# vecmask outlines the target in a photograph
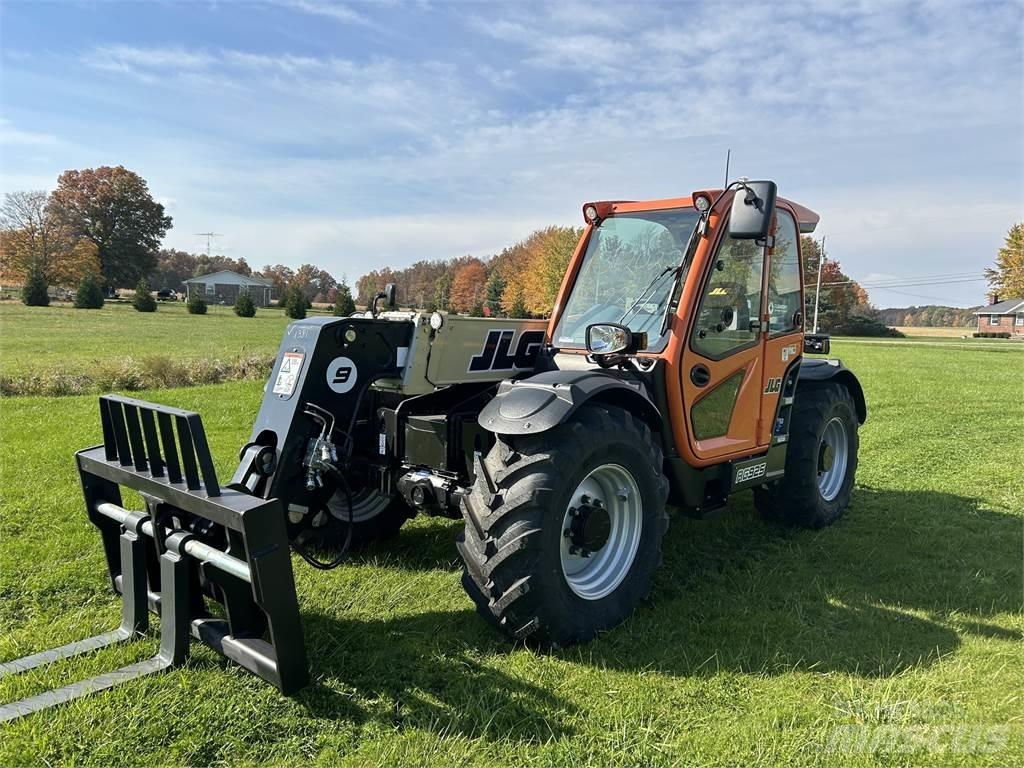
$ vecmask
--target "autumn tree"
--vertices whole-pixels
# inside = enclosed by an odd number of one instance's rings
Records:
[[[294,277],[294,270],[284,265],[279,264],[275,265],[265,265],[260,272],[256,272],[256,276],[271,281],[273,286],[272,293],[277,296],[280,306],[285,306],[285,294],[289,285]]]
[[[139,175],[121,166],[113,167],[103,166],[95,169],[71,170],[62,173],[51,199],[54,212],[75,235],[89,239],[96,247],[102,275],[108,285],[123,285],[130,284],[151,273],[157,264],[157,251],[161,241],[172,224],[172,218],[164,214],[164,207],[151,196],[146,181]]]
[[[200,254],[195,257],[195,266],[191,277],[197,277],[221,271],[231,271],[246,276],[252,276],[252,270],[244,258],[235,259],[221,255]]]
[[[376,295],[389,283],[395,283],[397,299],[400,305],[405,299],[402,282],[396,279],[396,273],[389,267],[384,268],[366,273],[356,281],[357,302],[363,305],[368,306]]]
[[[809,236],[801,236],[801,252],[803,260],[805,295],[805,324],[808,329],[812,329],[818,276],[818,267],[821,262],[821,291],[818,301],[818,315],[819,331],[828,332],[831,328],[843,325],[854,315],[874,318],[875,311],[870,305],[868,294],[859,284],[843,273],[839,262],[826,257],[823,263],[820,244]]]
[[[504,294],[505,309],[510,313],[517,291],[521,294],[529,313],[546,317],[551,311],[567,267],[582,232],[580,228],[552,226],[532,233],[526,240],[504,251],[495,258],[494,268],[498,269],[506,283]]]
[[[1006,237],[1004,246],[998,250],[994,268],[986,269],[985,276],[994,291],[1004,299],[1015,298],[1024,298],[1024,222],[1018,222],[1011,227]]]
[[[476,305],[482,303],[487,280],[487,268],[480,259],[473,257],[463,257],[453,275],[449,302],[450,308],[458,312],[468,312]]]
[[[35,281],[42,281],[48,286],[64,283],[75,284],[86,274],[98,270],[97,250],[90,241],[80,237],[54,212],[49,193],[40,190],[7,193],[0,209],[0,273],[12,281],[22,281],[32,274]]]
[[[290,284],[299,288],[308,301],[322,300],[327,292],[336,289],[337,282],[330,273],[312,264],[303,264],[295,272]]]
[[[184,287],[185,281],[197,275],[197,269],[198,257],[194,254],[185,251],[174,249],[160,249],[157,255],[157,265],[151,276],[152,283],[159,288],[170,288],[178,290]]]

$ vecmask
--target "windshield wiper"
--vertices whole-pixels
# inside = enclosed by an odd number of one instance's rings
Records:
[[[677,289],[679,278],[683,273],[684,269],[695,253],[699,236],[698,231],[701,227],[698,225],[692,230],[686,247],[683,253],[683,258],[676,268],[676,276],[668,294],[668,301],[659,330],[658,338],[664,335],[668,328],[671,313],[673,309],[672,302],[672,298],[675,294]]]
[[[652,293],[656,285],[668,274],[674,270],[678,269],[680,265],[669,265],[656,275],[638,297],[623,314],[616,323],[621,325],[625,320],[641,303],[645,299]]]

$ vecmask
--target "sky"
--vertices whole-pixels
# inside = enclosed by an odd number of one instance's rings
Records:
[[[670,198],[722,184],[727,149],[732,150],[731,177],[773,178],[782,194],[819,212],[828,255],[867,287],[928,276],[977,275],[992,262],[1010,226],[1024,215],[1024,2],[968,2],[647,2],[330,2],[323,0],[248,2],[4,2],[0,3],[0,191],[53,188],[63,169],[121,164],[141,174],[175,221],[164,245],[197,252],[207,247],[199,232],[219,232],[212,249],[253,265],[313,262],[352,281],[370,269],[469,254],[485,257],[549,224],[582,225],[581,205],[588,200]],[[868,290],[876,306],[984,303],[986,284],[975,281]]]

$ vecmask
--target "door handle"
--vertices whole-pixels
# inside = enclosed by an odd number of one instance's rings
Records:
[[[702,364],[699,364],[692,367],[690,371],[690,375],[691,381],[695,386],[703,388],[710,382],[711,377],[710,372],[707,367]]]

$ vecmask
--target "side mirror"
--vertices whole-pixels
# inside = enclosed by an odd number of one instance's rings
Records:
[[[804,334],[804,354],[828,354],[830,351],[830,336],[827,334]]]
[[[629,328],[622,325],[610,323],[590,324],[586,330],[586,344],[588,352],[597,355],[630,354],[647,347],[647,333],[633,333]]]
[[[734,239],[763,239],[768,236],[775,210],[777,191],[777,185],[772,181],[747,181],[745,185],[736,191],[733,201],[729,224],[729,234]]]
[[[392,283],[386,284],[383,292],[384,296],[385,307],[389,309],[394,309],[396,306],[396,284]]]

